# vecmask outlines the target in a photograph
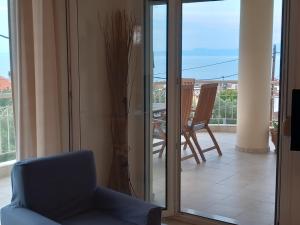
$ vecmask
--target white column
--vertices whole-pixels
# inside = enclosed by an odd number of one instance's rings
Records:
[[[269,151],[269,144],[268,140],[269,134],[269,129],[270,91],[271,73],[272,51],[273,14],[273,0],[241,0],[240,42],[240,56],[239,73],[238,96],[237,134],[237,141],[236,148],[241,151],[253,152],[260,153]]]

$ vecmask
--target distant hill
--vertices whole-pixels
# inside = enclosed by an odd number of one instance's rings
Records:
[[[199,56],[197,55],[206,56],[238,56],[239,54],[239,50],[237,49],[213,49],[200,48],[191,50],[185,51],[183,51],[183,55],[187,56],[191,55],[192,56]]]
[[[239,54],[239,50],[237,49],[214,49],[200,48],[196,48],[198,49],[194,49],[185,51],[182,52],[184,56],[238,56]],[[154,53],[156,54],[154,55],[163,56],[167,53],[164,51],[158,51]]]

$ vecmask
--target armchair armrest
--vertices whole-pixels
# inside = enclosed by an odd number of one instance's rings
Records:
[[[96,189],[95,196],[95,203],[98,210],[104,211],[109,214],[122,220],[131,223],[142,225],[161,225],[161,207],[156,206],[145,202],[127,195],[108,189],[100,187]]]
[[[18,208],[10,205],[1,209],[1,224],[4,225],[60,225],[60,224],[41,215],[25,208]]]

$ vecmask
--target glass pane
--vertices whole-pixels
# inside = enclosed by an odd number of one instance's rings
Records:
[[[13,108],[12,93],[11,74],[10,55],[9,29],[8,10],[8,0],[0,0],[0,19],[1,23],[0,28],[0,163],[11,160],[15,160],[16,156],[15,133],[14,120]]]
[[[237,131],[237,125],[245,123],[237,117],[237,100],[243,91],[241,87],[240,58],[240,19],[250,18],[240,10],[242,1],[236,0],[226,0],[224,1],[205,1],[182,4],[182,71],[181,102],[181,137],[183,145],[181,147],[181,211],[231,223],[244,225],[249,224],[274,224],[275,196],[277,157],[275,148],[269,137],[266,129],[265,142],[270,147],[270,151],[262,154],[239,151],[236,148],[238,138]],[[279,77],[280,63],[281,22],[282,0],[274,0],[273,60],[273,70],[270,74],[271,87],[272,93],[264,104],[268,105],[271,103],[270,120],[278,120]],[[243,57],[250,60],[256,57],[247,53],[247,57]],[[208,91],[213,89],[215,84],[214,94]],[[254,104],[249,101],[249,106]],[[267,115],[261,115],[268,119]]]
[[[150,41],[148,53],[150,75],[149,94],[150,122],[149,126],[150,132],[150,142],[149,140],[150,148],[150,161],[149,165],[150,169],[150,190],[149,188],[151,202],[155,203],[164,207],[166,206],[166,170],[167,148],[167,68],[167,4],[150,5],[150,24],[149,29]]]

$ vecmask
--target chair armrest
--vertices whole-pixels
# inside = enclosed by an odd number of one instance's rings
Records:
[[[145,202],[127,195],[108,189],[100,187],[96,189],[95,196],[95,203],[98,210],[104,211],[109,214],[124,221],[135,224],[144,225],[161,225],[161,207],[156,206]]]
[[[9,205],[1,209],[1,224],[4,225],[60,225],[60,224],[41,215],[37,213],[27,209],[23,208],[17,208],[13,206]]]

